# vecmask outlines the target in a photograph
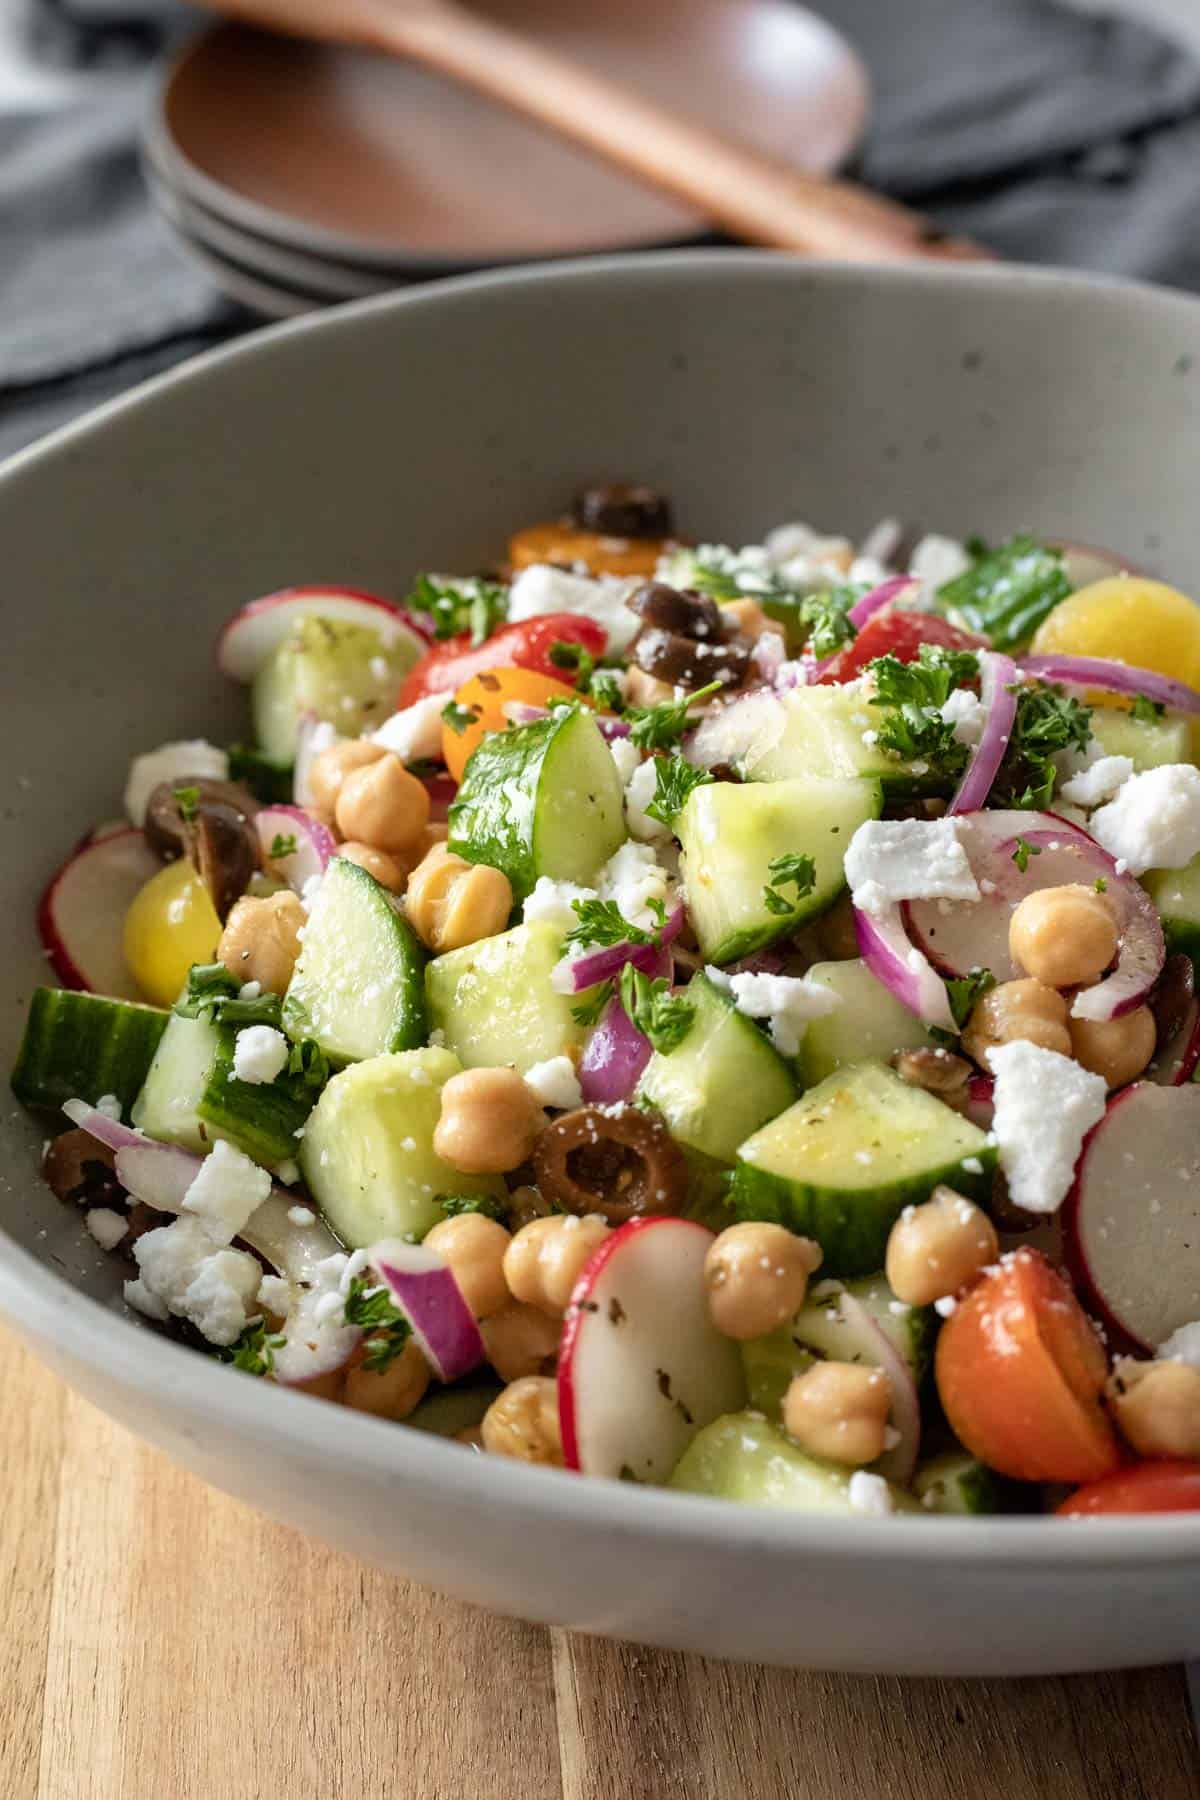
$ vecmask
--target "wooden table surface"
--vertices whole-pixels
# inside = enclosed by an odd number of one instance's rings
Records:
[[[1200,1800],[1200,1773],[1181,1670],[985,1683],[852,1678],[743,1667],[579,1637],[495,1618],[383,1575],[265,1519],[186,1475],[80,1400],[9,1339],[0,1335],[0,1596],[0,1800],[463,1800],[885,1800]]]

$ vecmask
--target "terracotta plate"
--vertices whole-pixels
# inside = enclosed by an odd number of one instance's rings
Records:
[[[169,73],[147,127],[147,148],[168,183],[232,223],[310,252],[422,271],[689,240],[707,230],[704,219],[502,108],[405,62],[269,37],[235,25],[220,25],[193,43]],[[480,0],[482,10],[730,134],[816,173],[830,171],[846,158],[860,134],[866,110],[867,83],[857,56],[828,25],[786,0],[533,0]]]

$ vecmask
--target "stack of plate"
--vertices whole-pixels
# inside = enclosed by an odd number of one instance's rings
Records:
[[[709,230],[700,216],[514,114],[413,65],[360,52],[306,44],[223,24],[199,36],[167,72],[146,120],[143,161],[153,197],[175,236],[228,293],[266,315],[280,317],[463,270],[537,259],[693,242]],[[669,105],[806,171],[828,174],[844,161],[860,136],[868,100],[865,76],[855,54],[826,24],[784,0],[601,0],[480,0],[480,10]]]

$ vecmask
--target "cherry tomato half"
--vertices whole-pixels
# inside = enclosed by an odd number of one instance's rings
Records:
[[[928,643],[955,649],[971,650],[986,648],[986,640],[960,629],[936,614],[908,612],[886,606],[870,618],[854,640],[836,655],[819,680],[820,684],[840,683],[855,679],[874,658],[890,655],[905,663],[916,661],[921,644]]]
[[[464,725],[461,733],[448,723],[444,723],[442,742],[443,759],[451,776],[459,783],[470,756],[485,734],[503,729],[511,722],[505,710],[508,703],[517,702],[540,707],[548,706],[552,699],[574,699],[574,689],[560,678],[522,667],[499,667],[475,675],[456,691],[454,701],[457,706],[474,715],[472,722]]]
[[[1110,1473],[1121,1461],[1117,1440],[1099,1399],[1108,1368],[1100,1341],[1066,1281],[1039,1251],[1024,1246],[984,1273],[942,1328],[935,1357],[938,1394],[953,1431],[972,1453],[1000,1473],[1028,1481],[1088,1482]]]
[[[1200,1462],[1164,1460],[1137,1463],[1079,1487],[1056,1510],[1060,1516],[1079,1517],[1200,1510]]]
[[[466,633],[437,644],[413,666],[406,677],[396,703],[402,709],[433,693],[452,694],[473,676],[491,669],[515,666],[533,669],[548,677],[569,682],[569,672],[557,669],[550,659],[549,651],[556,642],[577,643],[596,659],[604,654],[608,635],[595,620],[571,613],[556,613],[505,626],[476,647],[472,645]]]

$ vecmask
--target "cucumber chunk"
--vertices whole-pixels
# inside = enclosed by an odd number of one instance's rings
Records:
[[[570,707],[538,721],[485,736],[469,760],[456,799],[449,809],[449,849],[469,861],[490,864],[506,873],[519,906],[542,876],[587,884],[625,839],[622,784],[616,766],[592,714]]]
[[[843,855],[859,825],[880,815],[884,800],[878,781],[810,776],[763,784],[713,783],[695,788],[675,825],[683,850],[683,871],[692,923],[706,961],[717,964],[733,961],[793,931],[802,923],[826,910],[844,889]],[[769,865],[776,858],[793,852],[808,855],[816,866],[813,890],[778,914],[763,898],[772,878]],[[796,888],[772,889],[786,901],[794,900]]]
[[[753,1411],[725,1415],[698,1432],[666,1484],[673,1489],[747,1504],[811,1514],[854,1514],[850,1501],[850,1470],[806,1455],[781,1431]],[[894,1510],[910,1513],[921,1509],[902,1489],[888,1485]]]
[[[655,1052],[642,1075],[638,1094],[661,1114],[674,1139],[685,1147],[723,1164],[733,1164],[739,1144],[793,1102],[797,1088],[789,1067],[760,1030],[700,970],[687,985],[686,998],[695,1008],[693,1024],[681,1046],[667,1055]]]
[[[1196,970],[1200,974],[1200,856],[1181,869],[1149,870],[1140,879],[1159,912],[1168,950],[1185,954],[1190,957]]]
[[[495,1381],[464,1386],[444,1387],[428,1395],[404,1422],[408,1428],[454,1439],[460,1432],[477,1427],[490,1406],[502,1390]]]
[[[11,1083],[15,1096],[30,1107],[58,1109],[67,1098],[79,1098],[93,1105],[104,1095],[116,1095],[126,1118],[149,1070],[170,1015],[164,1011],[137,1003],[105,998],[90,994],[42,987],[34,991]]]
[[[888,799],[950,791],[952,786],[926,767],[919,773],[914,765],[881,751],[867,735],[878,728],[881,715],[867,700],[859,683],[854,684],[795,687],[781,697],[778,715],[769,722],[743,758],[742,771],[747,780],[772,782],[809,775],[845,779],[866,777],[879,780]]]
[[[203,1155],[218,1137],[228,1140],[257,1162],[272,1168],[297,1155],[299,1134],[311,1110],[312,1094],[283,1075],[270,1083],[250,1084],[234,1076],[235,1027],[214,1024],[208,1017],[189,1018],[171,1014],[132,1112],[132,1122],[151,1137]]]
[[[312,1038],[337,1065],[422,1045],[427,1035],[424,995],[424,949],[386,891],[367,871],[339,856],[328,864],[305,928],[303,946],[285,998],[282,1020],[292,1039]]]
[[[536,921],[435,958],[426,966],[425,979],[430,1024],[442,1032],[445,1044],[467,1068],[513,1064],[522,1075],[537,1063],[561,1055],[577,1055],[587,1034],[571,1014],[583,997],[558,993],[551,985],[551,973],[565,952],[561,931],[547,921]]]
[[[373,730],[391,714],[402,677],[417,659],[417,647],[408,633],[398,634],[395,642],[386,643],[381,635],[361,625],[312,615],[301,617],[255,677],[252,692],[252,709],[256,742],[267,764],[288,765],[294,762],[300,718],[307,712],[335,726],[342,735],[353,736]]]
[[[1194,762],[1190,721],[1185,715],[1168,713],[1160,718],[1143,720],[1135,718],[1129,711],[1096,706],[1091,715],[1092,732],[1103,755],[1125,755],[1132,759],[1136,774],[1164,764]]]
[[[918,1385],[929,1367],[938,1322],[932,1307],[909,1307],[896,1300],[882,1273],[845,1282],[819,1281],[794,1319],[768,1336],[743,1342],[741,1347],[750,1405],[777,1420],[789,1382],[817,1359],[878,1363],[872,1344],[863,1342],[854,1320],[843,1316],[835,1303],[843,1291],[854,1297],[909,1367]]]
[[[840,1004],[828,1015],[809,1021],[796,1061],[802,1087],[812,1087],[840,1068],[867,1061],[886,1061],[897,1051],[933,1046],[935,1041],[917,1017],[902,1005],[860,959],[815,964],[808,972],[808,979],[837,994]]]
[[[913,1481],[913,1490],[924,1510],[942,1514],[969,1515],[1004,1513],[1022,1509],[1022,1499],[1029,1491],[1025,1485],[1004,1478],[965,1451],[955,1450],[931,1458],[919,1467]]]
[[[433,1149],[433,1136],[440,1114],[442,1087],[463,1065],[446,1049],[424,1049],[379,1056],[353,1065],[332,1078],[308,1119],[299,1155],[305,1179],[332,1230],[350,1248],[364,1248],[385,1237],[421,1238],[443,1216],[438,1194],[489,1194],[503,1200],[507,1190],[500,1176],[466,1176],[445,1163]]]
[[[824,1251],[823,1275],[848,1276],[870,1273],[883,1266],[889,1230],[905,1206],[925,1200],[936,1185],[944,1181],[969,1198],[985,1198],[997,1155],[985,1133],[928,1093],[907,1085],[887,1067],[867,1062],[839,1070],[803,1096],[791,1108],[741,1146],[733,1179],[732,1202],[741,1219],[768,1219],[816,1240]]]

